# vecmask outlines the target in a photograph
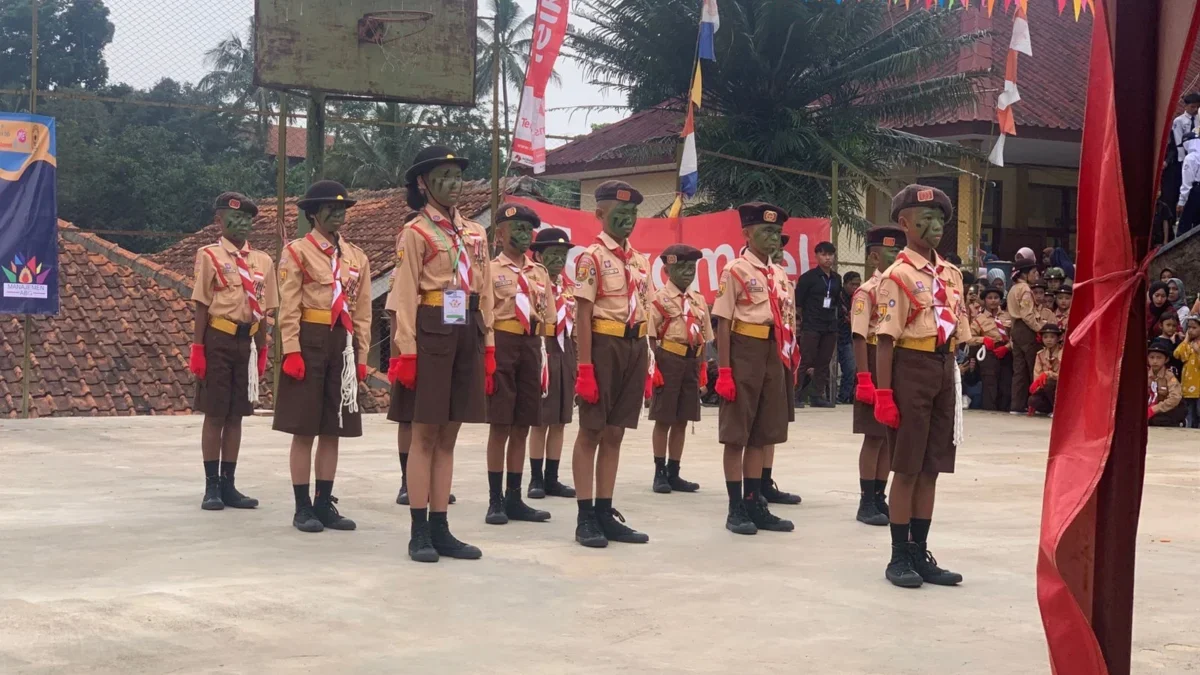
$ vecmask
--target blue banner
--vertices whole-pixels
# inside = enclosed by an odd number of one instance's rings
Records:
[[[56,153],[55,122],[52,118],[35,115],[0,113],[0,314],[27,314],[56,315],[59,310],[59,284],[56,194]]]

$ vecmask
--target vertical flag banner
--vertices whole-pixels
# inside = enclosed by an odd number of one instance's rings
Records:
[[[699,38],[699,58],[715,61],[715,49],[714,44],[715,34],[719,28],[720,24],[717,0],[702,0],[701,20]]]
[[[0,314],[28,314],[55,315],[59,310],[56,187],[56,154],[55,123],[52,118],[33,115],[0,113]]]
[[[545,172],[546,153],[545,140],[545,91],[566,35],[570,0],[538,0],[535,22],[532,34],[531,51],[512,148],[512,162],[532,167],[536,175]]]
[[[689,199],[696,195],[698,184],[698,165],[694,129],[694,115],[690,103],[682,135],[684,140],[684,146],[679,168],[680,192]]]

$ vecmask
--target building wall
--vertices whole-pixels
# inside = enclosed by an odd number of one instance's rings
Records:
[[[669,209],[674,201],[679,179],[674,171],[665,171],[580,180],[580,190],[581,194],[580,205],[583,211],[594,211],[596,203],[594,197],[595,190],[601,183],[614,179],[626,182],[642,193],[645,200],[639,209],[639,215],[647,217],[656,215],[662,211]]]

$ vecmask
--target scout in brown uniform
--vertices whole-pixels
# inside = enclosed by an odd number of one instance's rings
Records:
[[[479,224],[464,218],[456,207],[463,185],[462,172],[469,162],[443,146],[424,148],[406,173],[407,202],[420,216],[400,233],[396,271],[386,309],[393,314],[393,355],[389,364],[389,379],[403,385],[407,410],[399,411],[412,422],[412,443],[408,461],[410,510],[412,519],[409,555],[416,562],[436,562],[441,555],[473,560],[482,556],[480,549],[457,540],[449,530],[447,515],[453,472],[454,450],[461,424],[486,422],[486,395],[494,388],[495,354],[492,329],[493,291],[486,230]]]
[[[1070,323],[1069,318],[1070,311],[1073,299],[1073,284],[1065,283],[1054,292],[1055,303],[1055,307],[1054,311],[1056,323],[1063,332],[1063,339],[1066,339]]]
[[[657,370],[649,417],[655,423],[652,435],[655,471],[652,489],[655,493],[696,492],[700,485],[680,478],[680,465],[688,421],[699,421],[701,416],[699,390],[706,375],[703,357],[706,343],[713,339],[707,303],[698,292],[688,290],[695,279],[697,261],[703,257],[700,250],[684,244],[667,246],[660,256],[669,279],[668,283],[653,293],[648,312],[648,330]]]
[[[907,245],[879,283],[877,311],[882,315],[877,331],[878,388],[875,393],[875,419],[888,426],[894,476],[889,501],[892,553],[885,575],[896,586],[916,587],[925,582],[949,586],[961,582],[962,576],[939,568],[926,546],[931,522],[938,474],[953,473],[961,419],[961,387],[955,353],[956,344],[971,337],[960,270],[942,259],[935,250],[942,237],[944,224],[952,215],[950,200],[940,189],[912,184],[893,197],[891,217],[907,232]]]
[[[1039,280],[1036,260],[1032,255],[1024,256],[1018,254],[1014,261],[1012,276],[1014,283],[1007,296],[1007,310],[1012,320],[1011,345],[1013,360],[1013,373],[1011,389],[1011,414],[1025,414],[1028,402],[1028,390],[1032,380],[1032,374],[1038,347],[1036,336],[1043,324],[1030,284]]]
[[[293,525],[304,532],[318,532],[325,529],[354,530],[356,523],[339,515],[332,492],[337,465],[340,438],[362,436],[361,417],[357,401],[359,381],[365,380],[371,327],[370,268],[365,252],[338,235],[348,208],[354,205],[343,186],[331,180],[314,183],[297,205],[312,227],[311,233],[286,245],[280,264],[280,305],[278,321],[284,356],[272,428],[291,434],[290,468],[296,503]],[[309,498],[309,475],[314,466],[312,452],[314,437],[318,438],[315,459],[315,501]]]
[[[201,440],[206,486],[202,509],[219,510],[227,506],[235,508],[255,508],[259,501],[242,495],[234,486],[236,465],[240,447],[242,417],[252,414],[258,395],[258,381],[265,372],[268,354],[265,341],[267,315],[279,306],[274,266],[269,254],[251,249],[246,241],[258,208],[248,199],[239,193],[227,192],[217,197],[214,207],[217,218],[222,225],[222,240],[197,251],[192,298],[195,304],[195,326],[189,366],[197,381],[195,409],[205,415]]]
[[[786,442],[788,429],[789,359],[784,352],[783,325],[780,292],[787,278],[782,269],[770,262],[772,254],[780,248],[781,229],[789,214],[777,207],[763,203],[748,203],[738,208],[747,248],[746,252],[723,269],[712,314],[717,317],[718,378],[715,387],[721,398],[719,417],[719,440],[724,446],[724,470],[729,501],[726,528],[737,534],[756,534],[758,530],[791,531],[795,525],[771,514],[761,497],[764,447]]]
[[[542,395],[550,386],[543,327],[553,324],[553,307],[548,297],[550,281],[546,268],[525,256],[541,219],[530,208],[508,202],[499,207],[496,222],[496,240],[503,250],[490,262],[494,302],[493,323],[497,354],[494,387],[488,398],[489,435],[487,453],[489,504],[485,518],[487,524],[505,524],[510,520],[542,522],[552,517],[549,512],[531,508],[523,502],[521,490],[526,444],[530,427],[542,424]],[[501,491],[505,467],[507,471],[507,492]]]
[[[1167,360],[1171,358],[1174,348],[1170,341],[1163,338],[1155,338],[1150,344],[1148,354],[1148,390],[1149,394],[1147,414],[1150,426],[1159,426],[1178,427],[1184,425],[1186,418],[1186,408],[1181,406],[1182,392],[1180,383],[1166,366]]]
[[[578,517],[575,541],[587,547],[605,547],[609,541],[646,544],[650,537],[625,526],[623,517],[611,506],[624,431],[636,427],[645,395],[649,354],[646,338],[647,285],[651,266],[644,256],[632,248],[628,239],[636,224],[637,206],[644,199],[638,191],[621,181],[607,181],[596,187],[596,216],[602,221],[603,231],[577,260],[578,365],[575,388],[580,398],[579,430],[574,449],[573,468],[578,494]]]
[[[1056,323],[1057,319],[1053,307],[1053,295],[1048,292],[1048,285],[1043,279],[1030,284],[1030,288],[1032,292],[1035,306],[1039,320],[1044,324],[1047,323]]]
[[[1039,334],[1043,345],[1036,358],[1032,384],[1030,388],[1029,407],[1029,415],[1035,413],[1050,414],[1054,412],[1057,385],[1063,350],[1061,329],[1054,323],[1046,323]]]
[[[877,332],[880,317],[877,293],[885,271],[892,265],[900,251],[907,244],[904,230],[892,225],[873,227],[866,235],[867,264],[874,272],[857,290],[851,301],[851,328],[857,376],[853,414],[853,432],[864,435],[859,457],[860,499],[856,520],[865,524],[880,526],[888,524],[888,510],[885,494],[891,463],[891,455],[886,427],[876,420],[874,415]]]
[[[978,361],[980,376],[983,389],[982,398],[982,409],[1006,411],[1010,410],[1012,377],[1012,358],[1009,344],[1012,319],[1002,307],[1003,290],[991,286],[983,291],[983,309],[971,320],[972,336],[968,344],[974,348],[983,347],[984,357]]]
[[[542,424],[532,429],[530,439],[530,457],[531,477],[528,493],[529,498],[542,499],[548,495],[569,498],[576,497],[575,489],[559,481],[559,471],[566,424],[572,422],[575,392],[576,353],[574,331],[576,313],[575,282],[563,274],[569,253],[573,245],[567,233],[560,228],[544,228],[538,231],[531,246],[536,260],[546,268],[550,278],[549,298],[550,308],[554,321],[544,327],[549,377],[547,394],[542,401]]]
[[[787,374],[785,385],[788,395],[788,423],[795,421],[797,374],[801,363],[798,333],[798,314],[796,306],[795,283],[788,277],[784,268],[784,249],[790,238],[785,233],[780,235],[780,248],[772,252],[771,262],[783,272],[783,278],[777,293],[782,321],[780,335]],[[773,504],[797,505],[803,502],[800,496],[780,490],[772,475],[775,455],[775,445],[771,444],[763,447],[763,482],[759,497]]]

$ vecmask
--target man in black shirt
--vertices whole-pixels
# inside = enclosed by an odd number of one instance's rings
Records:
[[[818,266],[802,274],[797,281],[796,303],[801,319],[800,338],[801,360],[800,370],[802,374],[801,391],[810,383],[814,386],[810,400],[811,406],[821,408],[832,408],[836,406],[825,396],[828,387],[830,363],[836,347],[841,293],[841,279],[833,269],[836,248],[830,241],[817,244],[815,251]]]

